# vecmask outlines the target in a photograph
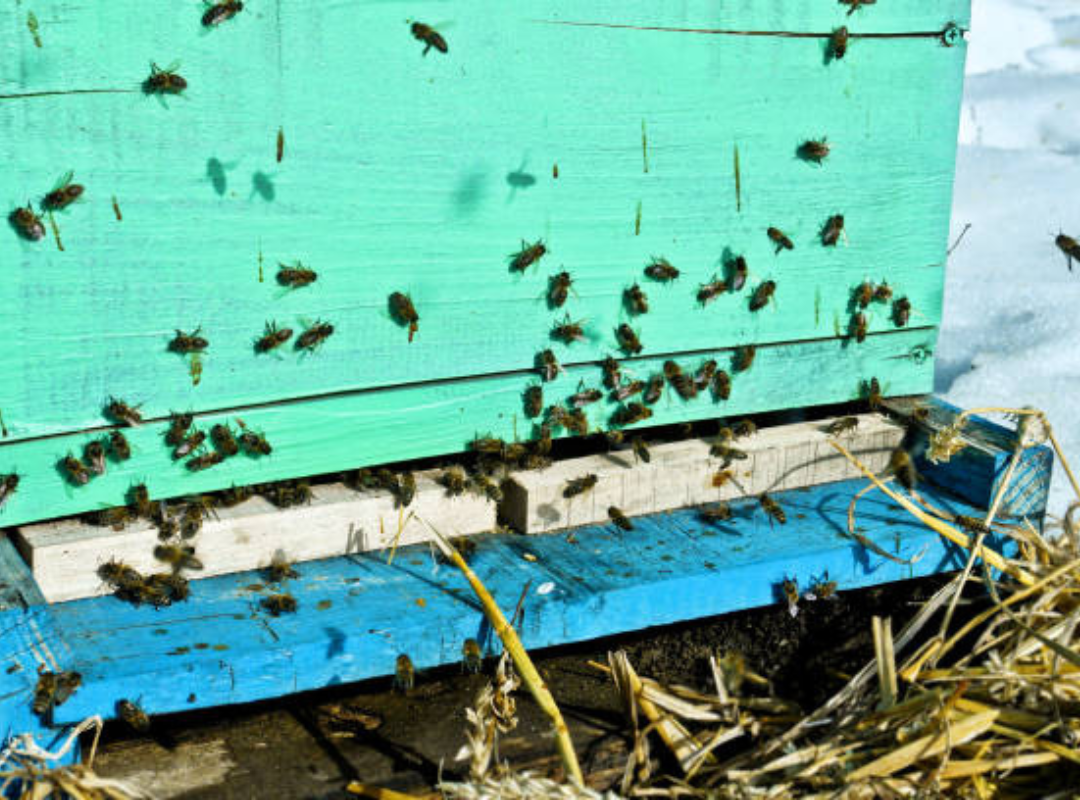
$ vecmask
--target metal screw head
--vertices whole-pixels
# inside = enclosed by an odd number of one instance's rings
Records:
[[[942,32],[940,37],[944,46],[951,47],[962,41],[964,37],[962,29],[954,23],[949,23]]]

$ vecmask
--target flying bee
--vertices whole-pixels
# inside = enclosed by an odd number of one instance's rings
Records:
[[[750,311],[757,311],[766,306],[776,290],[776,284],[773,280],[768,280],[759,285],[753,294],[749,302],[749,307]]]
[[[239,451],[239,447],[231,429],[228,423],[212,425],[211,432],[211,439],[217,449],[225,456],[231,457],[236,455]]]
[[[548,304],[552,308],[561,308],[567,299],[568,293],[572,286],[573,280],[568,272],[563,271],[549,278]]]
[[[887,303],[892,299],[893,291],[891,287],[886,283],[878,284],[874,289],[873,300],[880,303]]]
[[[636,380],[629,383],[621,385],[612,393],[614,399],[618,402],[622,402],[630,397],[642,392],[645,388],[644,381]]]
[[[131,407],[124,402],[111,397],[104,410],[105,415],[118,423],[130,426],[137,426],[141,425],[143,421],[137,407]]]
[[[624,303],[631,314],[638,315],[647,313],[649,309],[648,298],[646,294],[636,282],[632,286],[624,290]]]
[[[831,147],[824,138],[820,140],[806,140],[799,148],[799,157],[807,161],[812,161],[820,165],[830,153]]]
[[[73,183],[73,172],[69,171],[61,178],[50,192],[46,194],[41,203],[43,209],[51,211],[62,210],[77,200],[84,193],[83,185]]]
[[[876,377],[872,377],[869,381],[863,381],[861,394],[866,398],[869,410],[876,411],[880,409],[883,401],[882,392],[880,385]]]
[[[621,349],[625,352],[631,355],[639,353],[643,348],[636,332],[627,324],[623,322],[616,330],[616,338]]]
[[[765,513],[769,516],[771,520],[775,520],[781,524],[785,524],[787,520],[786,514],[779,504],[767,494],[763,493],[759,498],[759,502]]]
[[[713,524],[728,521],[732,518],[733,514],[729,505],[724,502],[720,502],[708,507],[704,507],[699,510],[701,518],[708,523]]]
[[[197,570],[203,570],[203,564],[195,555],[195,548],[189,545],[162,544],[155,547],[154,552],[155,558],[171,567],[177,572],[184,569]]]
[[[389,304],[392,315],[399,325],[408,327],[408,340],[411,344],[418,329],[419,316],[409,295],[399,292],[394,292],[389,297]]]
[[[734,478],[734,474],[729,468],[724,470],[721,470],[714,474],[712,478],[712,486],[715,488],[720,488],[724,486]]]
[[[76,485],[86,485],[90,479],[90,473],[82,461],[69,453],[69,454],[62,459],[61,466],[66,473],[70,481]]]
[[[756,353],[756,345],[746,345],[737,349],[734,353],[732,367],[734,372],[739,372],[746,371],[750,369],[754,361]]]
[[[903,327],[907,325],[910,319],[911,307],[910,301],[905,297],[901,297],[894,302],[893,307],[893,316],[896,326]]]
[[[290,579],[296,579],[301,576],[293,567],[286,557],[283,551],[277,550],[273,555],[270,563],[267,569],[267,580],[271,583],[278,584]]]
[[[527,388],[523,395],[524,408],[526,416],[532,418],[539,416],[542,412],[544,403],[543,390],[542,385],[532,385]]]
[[[714,275],[711,281],[700,286],[697,295],[697,300],[702,306],[706,306],[710,302],[720,295],[728,290],[728,285],[726,281],[718,279]]]
[[[747,460],[749,457],[745,451],[732,447],[726,443],[718,441],[713,444],[710,449],[710,455],[721,459],[721,469],[725,469],[729,467],[734,460]]]
[[[863,6],[876,4],[876,0],[837,0],[841,4],[849,5],[850,7],[847,13],[848,17]]]
[[[212,451],[189,459],[186,463],[187,468],[191,471],[201,471],[223,462],[225,457],[220,452]]]
[[[634,436],[631,441],[631,445],[636,458],[646,463],[650,463],[651,459],[651,454],[647,445],[641,436]]]
[[[536,367],[544,381],[551,381],[555,380],[559,373],[565,371],[559,363],[553,351],[549,349],[546,349],[537,354],[535,361]]]
[[[821,238],[823,246],[836,246],[844,230],[844,215],[837,214],[830,217],[827,221],[821,233]]]
[[[782,582],[781,587],[784,597],[788,605],[789,614],[793,617],[797,616],[799,611],[798,604],[799,598],[800,600],[798,585],[796,580],[785,577]]]
[[[633,530],[634,527],[632,523],[619,508],[612,506],[608,510],[608,514],[613,523],[622,530],[628,531]]]
[[[873,299],[875,289],[872,283],[865,281],[856,288],[853,293],[853,303],[860,308],[867,308]]]
[[[847,26],[845,26],[835,29],[830,37],[828,48],[828,55],[830,60],[834,59],[838,60],[843,58],[846,53],[849,41],[849,32]]]
[[[851,334],[855,339],[857,343],[862,343],[866,338],[868,330],[868,321],[866,315],[861,312],[856,312],[852,317],[850,325]]]
[[[170,417],[170,424],[164,438],[166,443],[170,446],[175,447],[179,445],[183,442],[194,420],[194,415],[191,413],[183,413],[179,414],[173,413]]]
[[[45,235],[45,228],[41,219],[34,211],[32,205],[28,202],[27,206],[17,208],[10,213],[9,222],[22,237],[30,241],[40,241]]]
[[[733,292],[741,291],[744,287],[747,279],[748,269],[746,259],[740,255],[729,263],[729,270],[730,274],[729,281],[730,287]]]
[[[571,321],[568,314],[562,323],[556,324],[551,331],[550,336],[554,339],[562,341],[569,346],[575,341],[585,341],[585,335],[580,321]]]
[[[671,282],[679,277],[680,271],[672,265],[664,258],[653,257],[652,262],[645,268],[644,272],[646,276],[656,281],[663,282]]]
[[[122,699],[117,702],[116,707],[117,716],[134,730],[141,733],[149,732],[150,726],[150,720],[148,715],[135,703],[126,699]]]
[[[732,427],[732,438],[737,439],[752,436],[757,432],[756,425],[749,419],[742,419]]]
[[[840,418],[835,420],[823,429],[827,434],[835,437],[856,430],[859,424],[859,418],[852,416]]]
[[[201,326],[189,334],[177,329],[176,334],[169,344],[169,350],[180,354],[197,353],[201,353],[208,347],[208,343],[207,339],[201,336]]]
[[[334,333],[334,325],[317,320],[306,330],[299,336],[296,342],[296,349],[312,352]]]
[[[393,681],[393,689],[404,694],[413,689],[415,684],[415,669],[411,660],[407,654],[402,654],[397,657],[395,665],[395,673]]]
[[[535,264],[548,252],[545,244],[540,240],[533,244],[529,244],[522,240],[522,248],[516,253],[511,255],[510,270],[524,273],[531,266]]]
[[[270,595],[262,598],[260,605],[274,617],[277,617],[284,613],[296,613],[298,606],[298,602],[290,593],[279,593]]]
[[[14,495],[20,482],[20,476],[15,473],[12,473],[0,476],[0,509]]]
[[[297,261],[294,265],[287,265],[279,262],[279,270],[277,274],[276,279],[280,285],[295,289],[307,286],[311,284],[317,280],[317,274],[315,271],[305,267],[301,262]]]
[[[1072,265],[1073,259],[1080,260],[1080,242],[1064,233],[1060,233],[1055,240],[1055,244],[1067,256],[1067,265],[1070,272],[1072,271]]]
[[[648,407],[638,403],[631,403],[620,407],[614,412],[612,419],[614,424],[622,426],[631,425],[644,420],[651,418],[654,413]]]
[[[768,227],[767,234],[769,238],[775,245],[777,254],[784,249],[793,250],[794,246],[790,238],[776,227]]]
[[[664,377],[661,375],[652,375],[649,379],[643,399],[646,404],[650,405],[654,404],[660,400],[663,392],[664,384]]]
[[[901,485],[910,492],[914,491],[919,476],[910,453],[902,447],[898,447],[892,453],[887,471],[896,478]]]
[[[180,442],[173,450],[172,457],[177,460],[184,458],[194,452],[197,448],[203,444],[206,438],[205,432],[196,430]]]
[[[153,507],[148,490],[145,484],[136,484],[131,487],[128,492],[130,510],[137,516],[150,519],[153,512]]]
[[[143,93],[161,95],[170,94],[177,95],[183,92],[188,86],[187,81],[175,71],[179,68],[179,63],[174,63],[164,70],[160,69],[156,64],[151,62],[151,75],[143,83]]]
[[[462,657],[463,655],[462,668],[463,672],[473,674],[477,674],[481,671],[483,658],[481,648],[476,639],[469,638],[464,641],[462,649]]]
[[[607,356],[602,363],[603,381],[603,385],[608,388],[613,390],[617,389],[621,382],[621,375],[620,366],[617,360],[610,356]]]
[[[458,466],[452,466],[446,470],[438,477],[437,482],[445,488],[447,496],[461,496],[464,492],[466,487],[467,479],[464,470]]]
[[[106,455],[104,446],[100,440],[92,440],[85,445],[83,453],[86,465],[95,475],[104,475],[106,470]]]
[[[418,22],[413,22],[411,26],[411,32],[414,38],[425,43],[425,47],[422,55],[426,56],[429,50],[433,48],[444,54],[448,53],[448,46],[444,38],[440,33],[430,26],[426,24]]]
[[[256,341],[255,348],[257,352],[268,352],[277,348],[286,343],[293,336],[293,329],[289,328],[278,328],[276,322],[266,322],[265,327],[264,334]]]
[[[563,496],[568,499],[586,493],[596,486],[599,478],[594,474],[589,474],[582,477],[567,481],[566,485],[563,492]]]
[[[243,3],[239,0],[224,0],[212,4],[204,0],[205,3],[208,7],[202,18],[202,25],[205,27],[212,27],[220,24],[232,18],[243,9]]]
[[[55,673],[44,669],[39,668],[39,676],[34,691],[32,709],[35,714],[44,717],[51,714],[53,708],[62,705],[77,689],[81,684],[82,677],[80,673],[72,671]]]

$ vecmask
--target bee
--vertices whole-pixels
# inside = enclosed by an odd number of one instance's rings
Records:
[[[541,239],[531,245],[522,240],[522,248],[516,253],[511,255],[510,270],[513,271],[523,272],[531,266],[537,263],[548,251],[546,246]]]
[[[849,41],[849,32],[846,26],[843,26],[834,30],[829,40],[828,55],[830,59],[842,59],[846,53]]]
[[[883,283],[876,286],[874,290],[873,299],[876,302],[883,303],[887,303],[892,299],[893,291],[891,287],[887,283]]]
[[[414,475],[410,472],[404,472],[400,476],[397,482],[397,488],[394,494],[397,507],[402,508],[408,507],[412,502],[416,494],[416,483]]]
[[[87,515],[86,519],[90,524],[98,526],[109,527],[116,531],[121,531],[132,520],[133,516],[129,510],[123,506],[119,506],[100,510]]]
[[[702,306],[706,306],[710,302],[720,295],[728,290],[728,285],[726,281],[717,279],[715,274],[711,281],[700,286],[697,295],[697,300]]]
[[[302,350],[313,351],[334,333],[334,325],[317,320],[316,322],[299,336],[296,342],[296,349]]]
[[[653,257],[652,262],[645,268],[644,272],[647,277],[660,282],[667,282],[675,280],[679,277],[680,271],[672,265],[664,258]]]
[[[1055,243],[1058,247],[1067,257],[1067,265],[1070,272],[1072,271],[1072,263],[1074,258],[1080,260],[1080,242],[1064,233],[1060,233],[1055,239]],[[41,238],[40,236],[36,237],[28,237],[29,238]],[[44,232],[42,228],[42,236]]]
[[[613,392],[613,398],[618,402],[622,402],[630,397],[642,392],[645,388],[644,381],[636,380],[620,386]]]
[[[603,397],[602,391],[598,389],[586,389],[578,392],[570,398],[572,405],[576,408],[580,408],[598,401]]]
[[[279,130],[277,134],[276,145],[276,159],[277,163],[281,163],[283,159],[285,144],[285,139],[283,129],[279,127]]]
[[[697,389],[694,380],[684,374],[678,364],[672,360],[666,360],[663,365],[664,374],[668,381],[684,401],[696,397],[697,393]]]
[[[238,487],[234,485],[219,494],[219,502],[222,507],[233,507],[246,501],[254,495],[254,491],[252,487],[248,486],[242,486]]]
[[[25,208],[20,207],[11,212],[9,216],[9,222],[22,237],[30,241],[40,241],[45,235],[45,228],[40,217],[34,211],[32,206],[29,202]]]
[[[743,419],[734,425],[732,429],[732,439],[744,438],[755,435],[757,431],[756,425],[750,419]]]
[[[104,410],[106,416],[121,424],[132,426],[138,426],[142,424],[143,420],[136,407],[131,407],[124,402],[111,397]]]
[[[51,211],[62,210],[77,200],[84,193],[84,186],[72,182],[73,172],[69,171],[61,178],[53,189],[43,199],[41,203],[43,209]]]
[[[641,352],[643,348],[636,332],[627,324],[623,322],[616,330],[616,338],[621,349],[628,354],[633,355]]]
[[[874,285],[868,281],[867,280],[854,289],[852,302],[860,308],[864,308],[868,307],[874,296]]]
[[[652,375],[649,379],[643,399],[646,404],[650,405],[654,404],[660,400],[663,392],[664,384],[664,377],[661,375]]]
[[[571,320],[568,314],[562,323],[555,325],[550,333],[551,338],[562,341],[567,345],[571,344],[575,341],[585,341],[585,337],[582,326],[580,321],[575,322]]]
[[[651,459],[651,454],[647,445],[641,436],[635,436],[631,441],[631,445],[636,458],[646,463],[650,463]]]
[[[544,381],[554,381],[560,372],[566,372],[559,363],[552,350],[546,349],[537,354],[536,359],[536,367]]]
[[[650,418],[653,414],[652,410],[645,406],[638,403],[630,403],[617,409],[614,413],[612,419],[614,424],[622,426],[631,425]]]
[[[967,532],[985,536],[992,532],[991,527],[979,518],[966,515],[959,514],[954,517],[954,521]]]
[[[828,579],[828,571],[826,570],[822,579],[816,580],[810,585],[808,589],[803,595],[804,599],[810,601],[830,599],[836,599],[837,581]]]
[[[721,488],[734,478],[734,474],[730,469],[725,469],[714,474],[712,480],[712,486],[715,488]]]
[[[34,690],[32,709],[35,714],[43,717],[51,714],[52,709],[63,704],[77,689],[81,685],[82,677],[80,673],[72,671],[55,673],[44,669],[39,668],[39,677]]]
[[[861,312],[856,312],[852,317],[850,325],[851,334],[855,339],[857,343],[862,343],[866,339],[868,328],[868,323],[866,315]]]
[[[876,0],[838,0],[839,3],[851,6],[850,7],[847,13],[848,17],[862,6],[876,4]]]
[[[293,336],[293,329],[289,328],[278,328],[276,322],[267,322],[265,325],[264,334],[256,341],[255,348],[257,352],[268,352],[275,349],[284,344]]]
[[[175,572],[185,569],[196,570],[203,570],[203,564],[195,555],[195,548],[189,545],[162,544],[154,548],[154,555],[156,559],[170,566]]]
[[[311,284],[317,280],[317,274],[315,271],[305,267],[299,260],[295,265],[287,265],[279,262],[279,270],[276,276],[276,279],[280,285],[295,289],[307,286]]]
[[[100,440],[93,440],[84,446],[84,454],[86,466],[95,474],[100,476],[105,474],[106,469],[105,456],[105,448]]]
[[[172,458],[178,460],[188,456],[204,443],[206,436],[205,432],[196,430],[173,449]]]
[[[710,449],[710,455],[722,459],[721,469],[725,469],[729,467],[734,460],[747,460],[749,457],[745,451],[732,447],[725,442],[718,441],[713,444]]]
[[[788,604],[788,609],[789,613],[792,617],[796,617],[798,613],[799,590],[798,585],[796,580],[785,577],[782,582],[781,587],[784,597]]]
[[[463,642],[462,653],[463,658],[462,665],[462,671],[472,674],[476,674],[480,672],[482,667],[482,651],[478,642],[472,638],[468,638]]]
[[[533,449],[535,454],[542,456],[546,456],[550,455],[552,447],[552,440],[551,429],[549,425],[545,424],[540,426],[538,436],[533,442]]]
[[[730,287],[733,292],[741,291],[744,287],[746,282],[748,271],[747,263],[744,257],[740,255],[735,258],[730,264]]]
[[[20,476],[15,473],[12,473],[0,476],[0,508],[2,508],[5,504],[16,492],[20,481]]]
[[[90,474],[83,462],[69,453],[69,454],[62,459],[61,464],[62,468],[67,474],[69,480],[76,485],[86,485],[90,479]]]
[[[831,149],[827,142],[824,138],[820,140],[806,140],[799,148],[799,155],[803,160],[812,161],[820,165],[825,158],[829,156]]]
[[[412,662],[407,654],[401,654],[396,658],[393,686],[394,690],[398,691],[404,694],[413,689],[415,684],[415,670]]]
[[[272,448],[264,434],[246,430],[239,436],[239,443],[248,456],[257,457],[272,454]]]
[[[909,322],[911,310],[911,302],[905,297],[901,297],[894,302],[893,309],[893,316],[896,326],[901,327],[906,326]]]
[[[647,295],[636,282],[624,291],[624,302],[631,314],[639,315],[647,313],[649,309]]]
[[[759,502],[762,508],[767,515],[781,524],[785,524],[787,520],[786,514],[779,504],[768,495],[763,493],[759,498]]]
[[[98,568],[97,574],[106,584],[115,589],[131,589],[142,583],[143,579],[138,571],[120,561],[110,560]]]
[[[150,720],[148,715],[135,703],[126,699],[122,699],[117,702],[116,707],[117,717],[123,721],[137,732],[144,733],[150,730]]]
[[[737,349],[734,354],[732,367],[734,372],[740,372],[749,370],[753,364],[756,354],[756,345],[746,345]]]
[[[436,481],[445,488],[448,496],[459,496],[465,492],[467,478],[461,467],[457,466],[452,466],[443,472]]]
[[[155,63],[151,63],[151,74],[143,83],[143,93],[161,95],[170,94],[177,95],[183,92],[188,86],[187,81],[176,72],[179,65],[175,63],[165,70],[160,69]]]
[[[749,307],[750,311],[757,311],[766,306],[776,290],[776,284],[773,280],[768,280],[759,285],[753,294],[749,302]]]
[[[711,506],[702,508],[699,511],[701,518],[708,523],[713,524],[729,521],[733,515],[732,511],[729,505],[725,502],[721,502]]]
[[[633,530],[634,527],[632,523],[619,508],[612,506],[608,510],[608,514],[613,523],[620,528],[627,531]]]
[[[824,429],[827,434],[831,436],[839,436],[845,433],[853,431],[859,426],[859,418],[852,416],[836,419]]]
[[[156,606],[163,605],[169,605],[174,602],[182,602],[190,596],[190,582],[181,575],[176,573],[156,573],[149,576],[143,587],[144,602],[149,602]]]
[[[603,385],[608,388],[614,390],[618,388],[621,382],[621,372],[619,362],[610,356],[607,356],[602,363],[603,381]]]
[[[408,327],[408,340],[411,344],[418,329],[419,316],[409,295],[399,292],[394,292],[389,297],[389,303],[391,312],[398,324]]]
[[[549,278],[548,304],[552,308],[561,308],[567,299],[569,290],[572,286],[573,280],[568,272],[563,271]]]
[[[444,54],[448,53],[448,46],[443,36],[429,25],[418,22],[413,22],[411,26],[411,33],[416,39],[425,43],[425,47],[423,53],[425,57],[429,50],[433,48]]]
[[[872,377],[869,381],[863,381],[861,394],[866,398],[869,410],[876,411],[880,409],[883,401],[882,392],[880,385],[876,377]]]
[[[569,412],[568,419],[567,430],[577,435],[582,436],[588,435],[588,421],[584,412],[580,408],[576,408]]]
[[[501,502],[504,497],[499,485],[483,474],[478,474],[471,478],[470,483],[472,487],[477,493],[481,493],[492,502],[497,504]]]
[[[175,447],[181,444],[184,440],[194,420],[194,415],[191,413],[183,413],[179,414],[173,413],[170,417],[170,423],[165,435],[165,442],[170,446]]]
[[[293,567],[281,550],[277,550],[273,555],[270,563],[267,569],[267,580],[271,583],[278,584],[290,579],[296,579],[301,576]]]
[[[731,379],[729,374],[724,370],[718,370],[715,375],[712,382],[712,392],[715,398],[721,400],[725,400],[729,399],[731,391]]]
[[[563,492],[563,496],[568,499],[586,493],[596,486],[599,478],[594,474],[587,474],[585,476],[567,481],[566,486]]]
[[[910,492],[914,490],[919,478],[914,462],[909,452],[902,447],[898,447],[892,452],[888,468],[888,472],[895,477],[900,484]]]
[[[625,436],[623,431],[616,429],[608,429],[604,434],[609,449],[620,449],[624,446]]]
[[[192,333],[188,334],[176,329],[176,334],[173,340],[169,344],[169,350],[180,354],[197,353],[203,352],[208,346],[208,341],[200,335],[201,331],[201,327],[196,329]]]
[[[769,238],[775,245],[777,254],[784,249],[793,250],[794,246],[790,238],[776,227],[768,227],[767,234]]]
[[[151,518],[153,509],[148,490],[145,484],[136,484],[131,487],[128,492],[130,510],[137,516],[147,518]]]
[[[298,606],[298,602],[290,593],[279,593],[270,595],[262,598],[260,605],[273,616],[277,617],[284,613],[296,613]]]
[[[221,0],[223,1],[211,4],[207,2],[208,7],[202,18],[202,25],[206,27],[212,27],[220,24],[232,18],[243,9],[243,3],[239,0]]]
[[[187,468],[191,471],[201,471],[223,462],[225,457],[220,452],[214,451],[190,458],[186,463]]]
[[[821,238],[823,246],[836,246],[844,229],[844,215],[838,214],[830,217],[827,221],[821,233]]]
[[[477,437],[470,444],[470,449],[475,452],[483,454],[494,455],[501,457],[505,451],[506,443],[501,439],[490,437]],[[552,409],[561,407],[553,406]]]
[[[239,447],[230,427],[228,423],[212,425],[211,432],[211,439],[217,449],[225,456],[235,456],[239,451]]]

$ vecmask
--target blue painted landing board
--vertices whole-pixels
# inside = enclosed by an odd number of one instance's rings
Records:
[[[197,581],[190,600],[167,609],[133,608],[111,596],[0,613],[0,720],[0,735],[39,727],[28,709],[40,659],[83,675],[83,687],[55,713],[56,724],[72,723],[94,713],[110,717],[119,698],[136,699],[150,715],[250,701],[390,674],[397,656],[407,652],[419,669],[458,661],[465,637],[485,638],[484,618],[465,580],[453,566],[437,563],[426,545],[401,549],[391,566],[377,552],[297,565],[302,576],[287,587],[301,603],[298,613],[274,618],[260,608],[262,575],[250,572]],[[753,499],[736,505],[733,523],[709,528],[693,508],[636,519],[633,532],[601,525],[577,530],[571,543],[564,534],[479,536],[471,564],[509,616],[526,583],[531,581],[520,635],[528,649],[563,644],[775,603],[783,577],[797,577],[802,587],[827,572],[844,590],[961,568],[964,555],[875,493],[860,501],[858,525],[880,547],[905,559],[927,548],[924,557],[913,566],[902,566],[870,553],[846,536],[846,511],[851,495],[866,483],[849,481],[777,494],[789,518],[786,526],[771,525]],[[932,501],[962,513],[978,513],[973,506],[930,494]]]

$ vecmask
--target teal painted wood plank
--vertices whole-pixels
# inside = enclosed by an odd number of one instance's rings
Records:
[[[154,15],[110,5],[42,5],[44,48],[28,43],[14,13],[5,15],[21,65],[0,82],[0,94],[66,87],[132,88],[146,75],[146,61],[180,59],[192,89],[166,109],[139,93],[0,100],[0,127],[15,169],[0,178],[0,196],[15,205],[70,167],[87,186],[87,201],[59,217],[67,251],[0,236],[0,260],[12,266],[0,287],[0,303],[21,309],[12,345],[0,353],[0,373],[15,378],[0,391],[0,408],[12,439],[45,435],[101,424],[100,404],[109,393],[129,397],[155,416],[177,406],[210,410],[292,397],[520,369],[530,364],[556,317],[541,302],[548,274],[563,266],[578,279],[567,310],[594,338],[559,353],[571,361],[596,359],[612,348],[611,329],[624,317],[619,294],[653,255],[666,255],[686,272],[679,284],[650,290],[653,310],[640,324],[646,353],[828,337],[847,324],[849,291],[863,279],[887,280],[913,301],[917,326],[938,323],[964,49],[928,39],[860,40],[840,63],[824,64],[819,39],[674,35],[538,24],[569,13],[569,6],[523,5],[509,17],[496,4],[343,4],[255,8],[206,36],[181,5]],[[642,4],[590,8],[596,14],[675,26],[712,18],[750,28],[813,30],[843,17],[841,4],[694,4],[667,13]],[[697,310],[692,292],[714,273],[725,248],[748,254],[752,288],[770,278],[778,283],[776,305],[752,316],[742,295]],[[315,358],[255,358],[250,343],[269,318],[294,326],[318,316],[333,321],[338,332]],[[212,343],[200,386],[192,387],[182,360],[164,350],[173,328],[202,324]],[[917,26],[960,14],[960,1],[920,11],[916,2],[859,11],[857,24]],[[451,17],[449,57],[421,57],[403,19],[423,12],[434,21]],[[524,238],[544,236],[552,248],[540,271],[515,279],[506,273],[506,255]],[[275,261],[300,258],[321,272],[316,286],[284,297],[271,282]],[[421,315],[420,332],[412,346],[386,312],[386,296],[397,288],[412,292]],[[847,216],[850,246],[826,250],[813,240],[825,218],[838,210]],[[825,135],[836,149],[823,169],[797,161],[793,151],[801,139]],[[762,231],[775,223],[791,234],[798,249],[775,258]],[[732,147],[740,145],[742,213],[735,213]],[[210,158],[222,163],[225,192],[219,197],[206,169]],[[286,131],[286,160],[274,164],[274,138],[280,126]],[[252,178],[269,175],[274,201],[253,191]],[[871,330],[893,327],[884,308],[872,309]],[[643,172],[641,121],[649,139],[649,173]],[[267,282],[257,283],[258,252],[263,252]],[[642,206],[641,233],[633,235],[637,202]],[[124,211],[123,223],[113,217],[112,195]]]
[[[154,499],[446,453],[460,453],[476,435],[488,433],[509,440],[531,438],[534,424],[523,415],[522,392],[539,378],[534,372],[510,375],[381,390],[203,415],[196,420],[200,429],[241,417],[250,428],[263,431],[275,449],[270,457],[256,460],[240,455],[204,472],[192,473],[172,459],[161,437],[167,425],[161,421],[124,431],[132,445],[133,457],[82,487],[71,487],[60,474],[56,463],[70,451],[80,452],[85,444],[104,430],[0,445],[0,474],[15,470],[24,476],[17,493],[0,511],[0,525],[6,526],[122,504],[131,484],[145,483]],[[878,375],[885,395],[925,394],[932,388],[935,328],[869,336],[862,346],[831,340],[759,348],[751,370],[732,374],[733,386],[729,401],[714,402],[705,392],[692,401],[681,401],[669,387],[653,409],[652,425],[813,405],[828,397],[832,401],[859,399],[863,380]],[[601,371],[596,364],[572,366],[555,382],[544,384],[545,403],[566,402],[582,382],[589,387],[601,387]],[[663,358],[639,358],[624,363],[626,376],[645,379],[661,371]],[[732,352],[725,349],[678,358],[685,370],[694,369],[707,358],[715,358],[730,371]],[[609,428],[615,405],[605,400],[587,408],[592,429]]]

